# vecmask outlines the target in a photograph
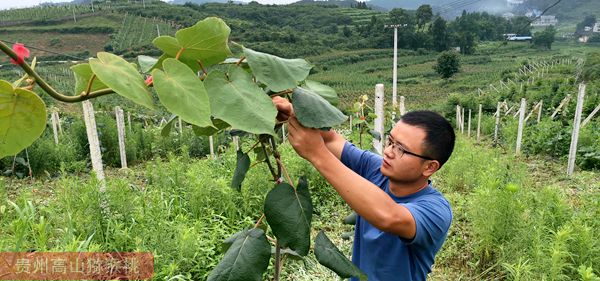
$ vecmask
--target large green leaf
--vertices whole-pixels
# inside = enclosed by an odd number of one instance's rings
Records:
[[[264,210],[265,216],[274,233],[277,238],[279,243],[282,248],[288,247],[303,256],[307,255],[310,247],[310,231],[312,216],[312,204],[308,187],[306,180],[302,177],[299,182],[296,190],[287,183],[280,183],[267,194],[264,205]]]
[[[32,144],[44,131],[46,123],[46,108],[44,103],[41,98],[31,91],[19,88],[14,89],[10,83],[0,79],[0,159],[9,155],[14,155]]]
[[[222,19],[214,17],[209,17],[197,23],[193,26],[188,28],[182,29],[176,32],[176,37],[181,46],[184,50],[180,57],[196,60],[200,60],[204,67],[206,67],[224,61],[231,53],[228,44],[230,29]]]
[[[177,116],[173,114],[170,117],[167,121],[167,122],[163,127],[161,130],[161,136],[164,137],[168,137],[174,125]]]
[[[308,62],[303,59],[285,59],[272,55],[255,51],[244,47],[244,53],[251,69],[257,80],[267,85],[270,90],[277,92],[289,89],[295,88],[298,84],[306,79],[312,66]]]
[[[311,91],[299,87],[294,89],[292,102],[296,116],[301,124],[306,127],[315,128],[328,128],[336,126],[344,122],[348,118],[341,111],[332,105],[322,97]]]
[[[92,70],[103,83],[120,95],[136,103],[144,106],[150,109],[154,109],[152,96],[147,87],[142,76],[138,72],[135,66],[126,61],[122,58],[113,54],[102,52],[97,53],[98,58],[90,58],[89,63]]]
[[[76,81],[75,91],[75,95],[79,95],[87,89],[89,82],[91,78],[94,74],[89,64],[85,62],[84,64],[80,64],[72,66],[71,69],[74,72]],[[98,78],[95,78],[89,91],[94,91],[109,88],[101,82]]]
[[[367,276],[349,260],[340,251],[330,240],[324,233],[323,231],[320,231],[315,240],[315,247],[314,249],[315,255],[319,263],[330,269],[343,278],[357,277],[362,281],[367,281]]]
[[[237,162],[235,171],[232,179],[231,186],[233,188],[237,190],[237,191],[241,191],[241,185],[243,181],[250,166],[250,159],[248,155],[241,150],[237,150]]]
[[[219,131],[224,129],[228,127],[230,127],[231,126],[222,120],[213,118],[212,119],[212,125],[210,126],[204,127],[200,127],[193,125],[192,126],[193,131],[195,135],[200,136],[209,136],[213,135]]]
[[[156,69],[152,72],[154,84],[154,87],[161,102],[171,113],[175,114],[188,123],[203,127],[212,125],[210,118],[210,106],[208,97],[203,82],[197,77],[195,73],[184,64],[172,58],[168,58],[163,63],[163,70]]]
[[[153,44],[164,52],[166,56],[174,58],[179,54],[179,60],[183,62],[193,70],[198,72],[201,63],[204,68],[223,61],[231,54],[227,43],[230,32],[230,28],[220,18],[210,17],[199,22],[191,27],[179,30],[174,37],[168,36],[161,36],[154,39]]]
[[[258,281],[262,280],[262,276],[268,266],[271,253],[271,247],[262,229],[255,228],[248,230],[244,230],[240,233],[236,234],[229,239],[234,241],[225,241],[231,244],[228,249],[223,258],[213,270],[208,277],[207,281]]]
[[[304,89],[305,88],[317,94],[322,97],[330,103],[336,107],[339,103],[339,98],[335,90],[332,88],[328,86],[318,82],[310,80],[306,80],[304,85]]]
[[[149,73],[154,67],[158,62],[158,59],[153,57],[143,55],[139,55],[138,58],[138,63],[142,72],[145,73]]]
[[[252,80],[251,76],[239,67],[232,67],[227,77],[225,73],[218,71],[211,71],[204,81],[210,99],[212,115],[217,118],[221,119],[230,124],[233,128],[256,134],[269,134],[274,135],[274,129],[277,111],[271,100]]]

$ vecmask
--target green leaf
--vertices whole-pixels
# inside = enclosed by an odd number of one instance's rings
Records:
[[[250,229],[244,229],[244,230],[237,232],[232,235],[223,241],[222,248],[222,252],[227,252],[232,245],[233,245],[235,241],[241,238],[242,240],[245,235],[247,235],[248,230]]]
[[[10,83],[0,79],[0,159],[10,155],[15,155],[30,145],[42,135],[46,125],[46,108],[44,103],[41,98],[31,91],[19,88],[14,89]]]
[[[211,65],[224,61],[231,53],[228,44],[230,29],[222,19],[214,17],[209,17],[195,24],[194,26],[177,31],[175,35],[180,45],[184,50],[179,58],[189,58],[195,61],[200,60],[205,68]]]
[[[353,211],[353,212],[346,217],[343,221],[344,224],[351,225],[355,225],[356,223],[357,217],[357,213]]]
[[[264,210],[265,216],[274,233],[278,240],[280,247],[284,248],[288,247],[302,256],[307,255],[310,247],[310,229],[312,217],[312,204],[308,187],[305,178],[301,177],[296,190],[287,183],[280,183],[268,193],[265,201]]]
[[[209,17],[199,22],[191,27],[179,30],[174,37],[168,36],[161,36],[154,39],[153,44],[164,52],[167,57],[175,58],[179,52],[179,60],[183,62],[196,72],[200,69],[200,61],[204,68],[223,61],[231,54],[227,43],[230,32],[230,29],[223,20],[213,17]]]
[[[294,89],[292,102],[296,116],[301,124],[306,127],[315,128],[328,128],[336,126],[344,122],[348,118],[343,113],[320,96],[311,91],[299,87]]]
[[[192,124],[192,128],[193,130],[195,135],[200,136],[211,136],[220,131],[228,127],[230,127],[230,125],[223,121],[219,119],[212,118],[212,122],[213,122],[211,126],[204,127],[200,127],[193,125]]]
[[[71,69],[74,72],[76,81],[75,91],[75,95],[79,95],[85,91],[86,91],[89,81],[94,74],[89,64],[85,62],[84,64],[80,64],[72,66]],[[93,82],[90,91],[94,91],[109,88],[105,85],[96,77]]]
[[[197,77],[195,73],[184,64],[172,58],[168,58],[163,63],[163,70],[156,69],[152,72],[154,84],[154,87],[161,102],[169,111],[175,114],[188,123],[201,127],[213,126],[210,117],[210,103],[203,82]]]
[[[283,91],[283,90],[295,88],[298,84],[306,79],[312,66],[308,62],[303,59],[285,59],[272,55],[251,50],[252,49],[244,48],[244,53],[251,69],[257,80],[267,85],[269,89],[275,92]]]
[[[301,260],[304,258],[296,252],[288,248],[282,248],[284,249],[280,249],[280,255],[282,255],[287,254],[289,258],[293,259],[294,260]],[[276,248],[272,246],[271,249],[271,254],[274,255],[276,254]]]
[[[248,155],[241,150],[237,150],[237,162],[236,167],[233,178],[230,186],[238,191],[241,191],[241,185],[243,181],[250,166],[250,159]]]
[[[173,114],[170,117],[167,121],[167,122],[163,127],[161,130],[161,136],[164,137],[168,137],[172,129],[177,116]]]
[[[143,55],[139,55],[138,58],[138,63],[142,72],[145,73],[149,73],[159,61],[157,58],[152,57]]]
[[[350,261],[339,250],[321,230],[315,240],[315,247],[314,249],[315,255],[319,263],[330,269],[343,278],[357,277],[362,281],[367,281],[367,276]]]
[[[144,106],[150,109],[154,109],[152,95],[148,90],[143,78],[134,66],[120,57],[106,52],[98,52],[98,58],[90,58],[89,63],[92,70],[103,83],[120,95],[136,103]]]
[[[234,240],[223,258],[213,270],[208,277],[207,281],[258,281],[262,280],[262,276],[268,266],[271,254],[271,247],[262,229],[255,228],[248,230],[243,230],[242,232],[231,237]]]
[[[313,92],[324,98],[326,100],[333,105],[336,106],[339,104],[339,98],[335,90],[332,88],[328,86],[318,82],[310,80],[306,80],[304,86],[303,85],[304,88]]]
[[[214,117],[221,119],[230,124],[233,128],[256,134],[267,134],[274,135],[274,129],[277,111],[271,100],[252,80],[251,76],[239,67],[232,67],[229,76],[220,71],[211,71],[204,81],[207,90],[211,105],[211,110]]]
[[[266,160],[267,155],[265,154],[265,150],[261,147],[260,146],[253,149],[253,150],[256,155],[255,161],[258,162]],[[268,151],[267,152],[268,154]]]

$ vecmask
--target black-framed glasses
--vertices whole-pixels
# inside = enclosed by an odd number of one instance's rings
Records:
[[[417,157],[427,160],[435,160],[435,159],[425,156],[414,153],[407,150],[400,144],[394,141],[391,137],[392,136],[388,136],[387,139],[386,143],[386,147],[393,146],[392,148],[394,151],[398,156],[398,158],[400,158],[405,154],[411,155]]]

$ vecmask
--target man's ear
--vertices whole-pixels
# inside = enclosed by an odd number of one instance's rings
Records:
[[[425,166],[425,168],[423,172],[423,176],[428,177],[429,177],[433,174],[439,169],[441,165],[440,164],[437,160],[427,160]]]

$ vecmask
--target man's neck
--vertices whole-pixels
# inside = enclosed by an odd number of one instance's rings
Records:
[[[402,197],[410,195],[418,192],[425,188],[429,183],[427,178],[423,178],[418,180],[414,182],[395,182],[390,179],[389,186],[391,193],[398,197]]]

